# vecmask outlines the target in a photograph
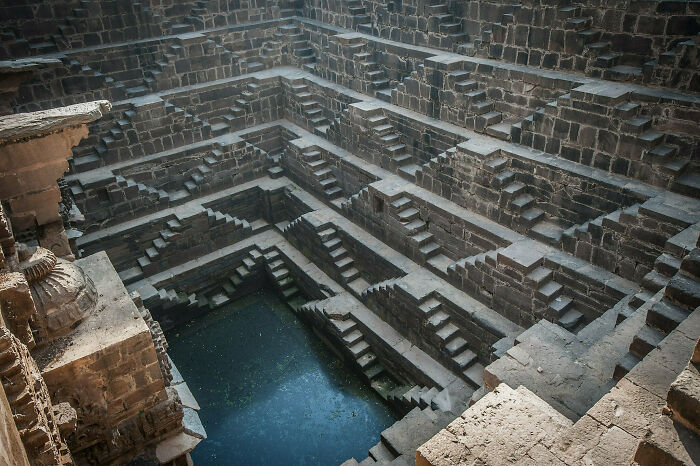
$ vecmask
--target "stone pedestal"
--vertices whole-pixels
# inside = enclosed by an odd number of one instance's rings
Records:
[[[99,464],[108,464],[132,455],[146,446],[181,430],[182,411],[176,392],[172,389],[166,389],[150,330],[120,280],[106,254],[102,252],[74,262],[92,279],[99,294],[96,310],[70,334],[54,341],[50,347],[35,354],[54,403],[67,402],[78,410],[78,427],[76,433],[67,439],[71,451],[78,461],[83,460]]]

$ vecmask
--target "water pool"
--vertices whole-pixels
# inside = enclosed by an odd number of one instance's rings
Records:
[[[170,355],[201,406],[200,417],[208,435],[191,454],[196,465],[336,465],[353,456],[358,460],[367,457],[367,450],[378,442],[380,432],[397,420],[398,416],[358,375],[345,365],[270,291],[262,291],[178,326],[167,332]]]

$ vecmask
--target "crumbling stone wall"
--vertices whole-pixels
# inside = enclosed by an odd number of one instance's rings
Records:
[[[59,425],[54,416],[54,410],[49,392],[38,368],[26,347],[4,326],[0,326],[0,354],[4,363],[0,372],[4,393],[9,396],[9,404],[27,456],[33,465],[73,465],[71,456],[59,430]]]

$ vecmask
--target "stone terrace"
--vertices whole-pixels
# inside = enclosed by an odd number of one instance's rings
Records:
[[[689,455],[663,435],[674,421],[695,436],[698,425],[681,384],[694,373],[687,360],[698,337],[700,204],[700,82],[697,46],[700,10],[696,1],[576,2],[472,0],[466,2],[342,0],[291,2],[141,2],[86,0],[4,7],[0,49],[7,58],[38,57],[54,60],[19,86],[11,106],[18,112],[99,99],[112,100],[112,113],[89,124],[90,135],[74,148],[63,194],[72,245],[83,256],[104,250],[127,288],[165,328],[269,286],[404,418],[380,434],[365,458],[350,459],[344,464],[449,464],[514,462],[624,464],[652,464],[651,458]],[[645,421],[611,413],[610,399]],[[478,447],[494,438],[509,450],[483,451]],[[673,419],[659,410],[666,402],[673,407]]]

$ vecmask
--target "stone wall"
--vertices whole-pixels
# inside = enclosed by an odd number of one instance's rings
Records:
[[[26,347],[5,326],[0,326],[0,353],[4,362],[3,368],[0,373],[2,377],[3,407],[9,407],[9,420],[12,425],[5,428],[7,433],[18,432],[23,445],[17,450],[16,438],[9,437],[10,442],[3,445],[3,453],[13,455],[12,461],[7,464],[20,464],[29,458],[31,464],[42,465],[62,465],[72,464],[71,456],[59,430],[59,425],[55,417],[51,396],[37,365]],[[9,394],[9,406],[5,400],[5,395]]]
[[[44,2],[30,1],[20,5],[7,5],[3,7],[2,17],[8,19],[3,28],[6,35],[0,47],[0,52],[3,58],[24,56],[55,52],[59,50],[95,46],[103,44],[130,41],[142,38],[169,34],[176,31],[168,21],[151,11],[146,4],[117,1],[105,1],[84,3],[77,1],[52,1]],[[189,24],[186,30],[194,30]]]
[[[647,93],[635,92],[625,86],[597,83],[574,88],[570,93],[560,97],[522,122],[522,134],[513,139],[521,144],[556,154],[565,159],[643,181],[654,185],[691,195],[698,196],[688,177],[696,172],[700,148],[700,143],[693,129],[693,122],[700,118],[700,101],[693,98],[677,98],[671,93]]]
[[[344,205],[344,212],[356,223],[379,239],[395,248],[419,264],[424,264],[432,257],[423,251],[425,245],[433,241],[439,245],[441,253],[454,260],[462,257],[474,255],[509,245],[513,239],[505,235],[505,231],[490,231],[487,226],[477,223],[471,223],[457,212],[450,211],[446,206],[436,205],[418,194],[403,192],[396,194],[383,188],[382,183],[372,183],[357,196],[353,196],[348,204]],[[408,222],[427,223],[424,230],[417,226],[408,224],[402,213],[411,206],[419,211],[416,217]]]
[[[533,240],[523,240],[506,247],[480,254],[458,261],[448,269],[448,276],[451,281],[474,297],[512,321],[524,327],[529,327],[543,318],[558,324],[571,331],[575,331],[600,316],[624,297],[640,291],[636,285],[595,267],[585,267],[587,263],[549,252]]]
[[[555,76],[487,63],[459,60],[447,55],[438,55],[424,60],[415,71],[392,91],[392,103],[435,118],[506,140],[511,140],[511,126],[532,112],[570,90],[577,82]]]
[[[19,466],[29,466],[30,464],[14,420],[14,417],[5,392],[3,387],[0,391],[0,440],[4,448],[0,453],[0,460],[6,464],[13,464]]]
[[[538,68],[584,72],[590,76],[622,81],[634,81],[696,91],[700,82],[697,71],[697,46],[694,40],[700,26],[697,20],[698,9],[693,1],[682,1],[671,6],[663,2],[618,2],[614,4],[599,2],[593,4],[576,1],[558,3],[536,0],[516,4],[501,0],[492,1],[476,0],[464,2],[445,1],[436,3],[413,0],[401,2],[354,1],[349,4],[326,0],[315,0],[307,3],[303,12],[311,18],[394,41],[492,59]]]
[[[577,225],[620,208],[624,208],[646,198],[643,194],[631,192],[621,185],[609,183],[602,177],[597,180],[588,173],[579,174],[552,163],[545,158],[530,157],[501,150],[491,142],[475,138],[459,145],[453,150],[434,158],[417,173],[418,184],[460,205],[473,210],[517,231],[534,235],[547,241],[558,241],[562,231],[572,225]]]
[[[299,180],[300,185],[321,197],[332,201],[336,199],[346,199],[352,196],[377,179],[376,175],[367,171],[353,162],[328,151],[325,147],[316,146],[303,139],[291,140],[282,162],[284,167],[295,179]],[[325,182],[324,174],[314,175],[320,171],[328,169],[327,175],[335,178],[335,185],[341,190],[331,195],[327,191],[332,188]]]
[[[343,270],[335,267],[335,261],[331,260],[328,249],[324,246],[324,232],[328,235],[339,235],[340,242],[354,260],[354,265],[367,283],[376,283],[394,277],[402,275],[404,272],[373,252],[367,246],[362,244],[355,238],[333,225],[321,222],[312,216],[302,215],[288,226],[285,230],[285,237],[299,250],[316,263],[320,264],[323,271],[335,280],[345,284],[347,280],[342,275]],[[332,229],[332,233],[327,232]]]
[[[88,181],[85,177],[72,187],[73,197],[79,208],[87,213],[84,226],[88,231],[99,222],[113,223],[160,209],[166,206],[174,206],[189,201],[192,197],[236,184],[241,184],[253,178],[261,176],[272,163],[265,152],[237,137],[231,137],[226,140],[220,140],[218,144],[180,153],[177,159],[168,154],[162,156],[177,162],[166,169],[153,170],[152,165],[158,161],[153,158],[136,163],[122,169],[106,170],[97,173]]]

